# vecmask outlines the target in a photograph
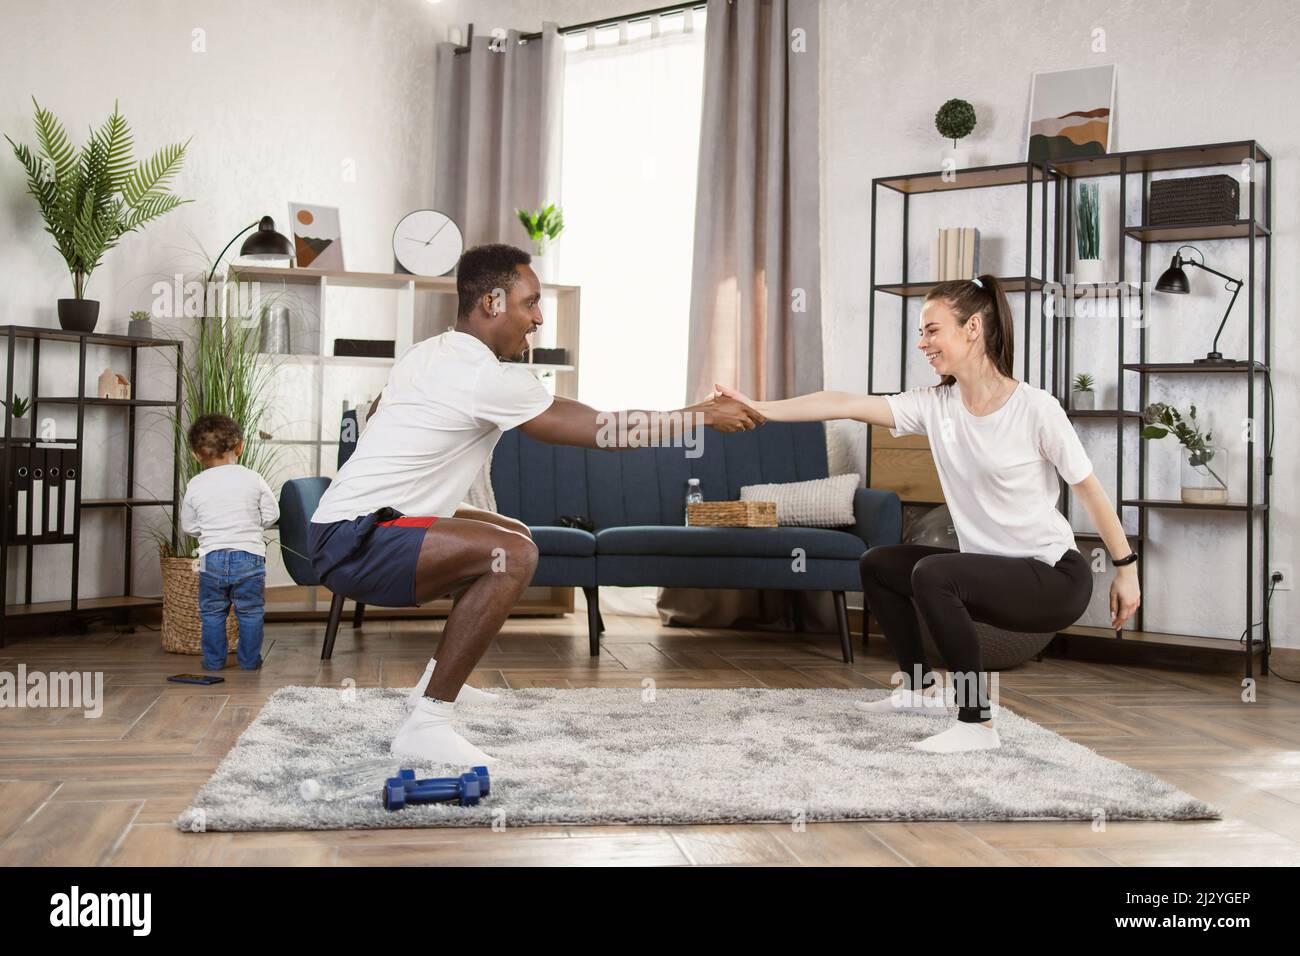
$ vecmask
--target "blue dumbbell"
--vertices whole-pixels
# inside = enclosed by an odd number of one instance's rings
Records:
[[[448,778],[430,778],[423,780],[417,780],[414,769],[404,768],[399,770],[396,779],[401,779],[408,791],[413,788],[433,784],[446,783],[450,781],[459,781],[460,777]],[[479,779],[481,797],[486,797],[490,795],[490,779],[489,772],[486,766],[472,767],[472,771]]]
[[[388,779],[385,785],[383,799],[385,808],[391,811],[402,809],[407,803],[456,802],[461,806],[475,805],[490,793],[490,782],[487,768],[481,766],[456,778],[433,778],[417,781],[413,770],[402,769],[398,776]]]

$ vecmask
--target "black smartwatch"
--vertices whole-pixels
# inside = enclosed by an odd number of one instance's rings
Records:
[[[1128,555],[1120,559],[1112,559],[1113,566],[1118,567],[1127,565],[1136,562],[1138,559],[1138,552],[1135,550]]]

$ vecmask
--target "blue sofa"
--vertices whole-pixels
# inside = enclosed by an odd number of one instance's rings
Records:
[[[853,661],[844,592],[860,590],[858,560],[869,546],[899,543],[903,516],[898,495],[888,491],[858,488],[854,501],[855,523],[842,529],[787,527],[761,529],[684,527],[686,480],[699,477],[705,500],[737,500],[743,485],[792,482],[828,477],[825,429],[821,423],[769,423],[753,431],[732,433],[705,432],[700,457],[688,458],[682,448],[663,447],[615,451],[540,444],[514,429],[502,435],[492,458],[491,480],[499,511],[529,525],[541,555],[533,585],[582,587],[587,598],[590,652],[599,655],[598,586],[635,586],[825,590],[833,591],[844,661]],[[561,516],[582,516],[595,525],[595,533],[559,525]],[[802,547],[806,560],[804,570],[795,571],[793,550]]]

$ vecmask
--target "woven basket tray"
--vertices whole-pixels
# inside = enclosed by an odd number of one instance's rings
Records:
[[[1148,224],[1161,225],[1190,222],[1212,222],[1237,220],[1240,215],[1240,186],[1233,177],[1221,174],[1197,177],[1157,180],[1150,184],[1148,208]]]
[[[162,647],[165,652],[181,654],[201,655],[201,618],[199,610],[199,577],[194,568],[194,559],[182,557],[161,557],[161,566],[163,582]],[[226,621],[227,652],[234,652],[238,640],[238,623],[233,608]]]
[[[720,501],[689,504],[687,510],[687,523],[691,526],[734,527],[777,527],[776,503],[768,501]]]

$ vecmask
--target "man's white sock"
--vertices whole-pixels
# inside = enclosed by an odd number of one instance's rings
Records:
[[[464,684],[455,698],[455,704],[477,704],[491,702],[497,700],[499,695],[492,693]],[[431,658],[424,672],[407,698],[407,710],[414,708],[420,700],[424,698],[426,689],[436,666],[436,659]]]
[[[1000,747],[1000,740],[995,728],[978,723],[960,721],[944,731],[912,745],[914,749],[934,753],[955,753],[995,749]]]
[[[949,710],[941,689],[929,688],[923,692],[914,691],[908,688],[898,687],[887,697],[870,701],[856,701],[855,706],[861,711],[878,714],[920,714],[930,716],[949,716]]]
[[[490,764],[494,759],[481,751],[453,729],[452,722],[454,704],[425,697],[421,699],[398,731],[391,744],[390,750],[394,756],[413,758],[423,763],[451,764],[464,767]]]

